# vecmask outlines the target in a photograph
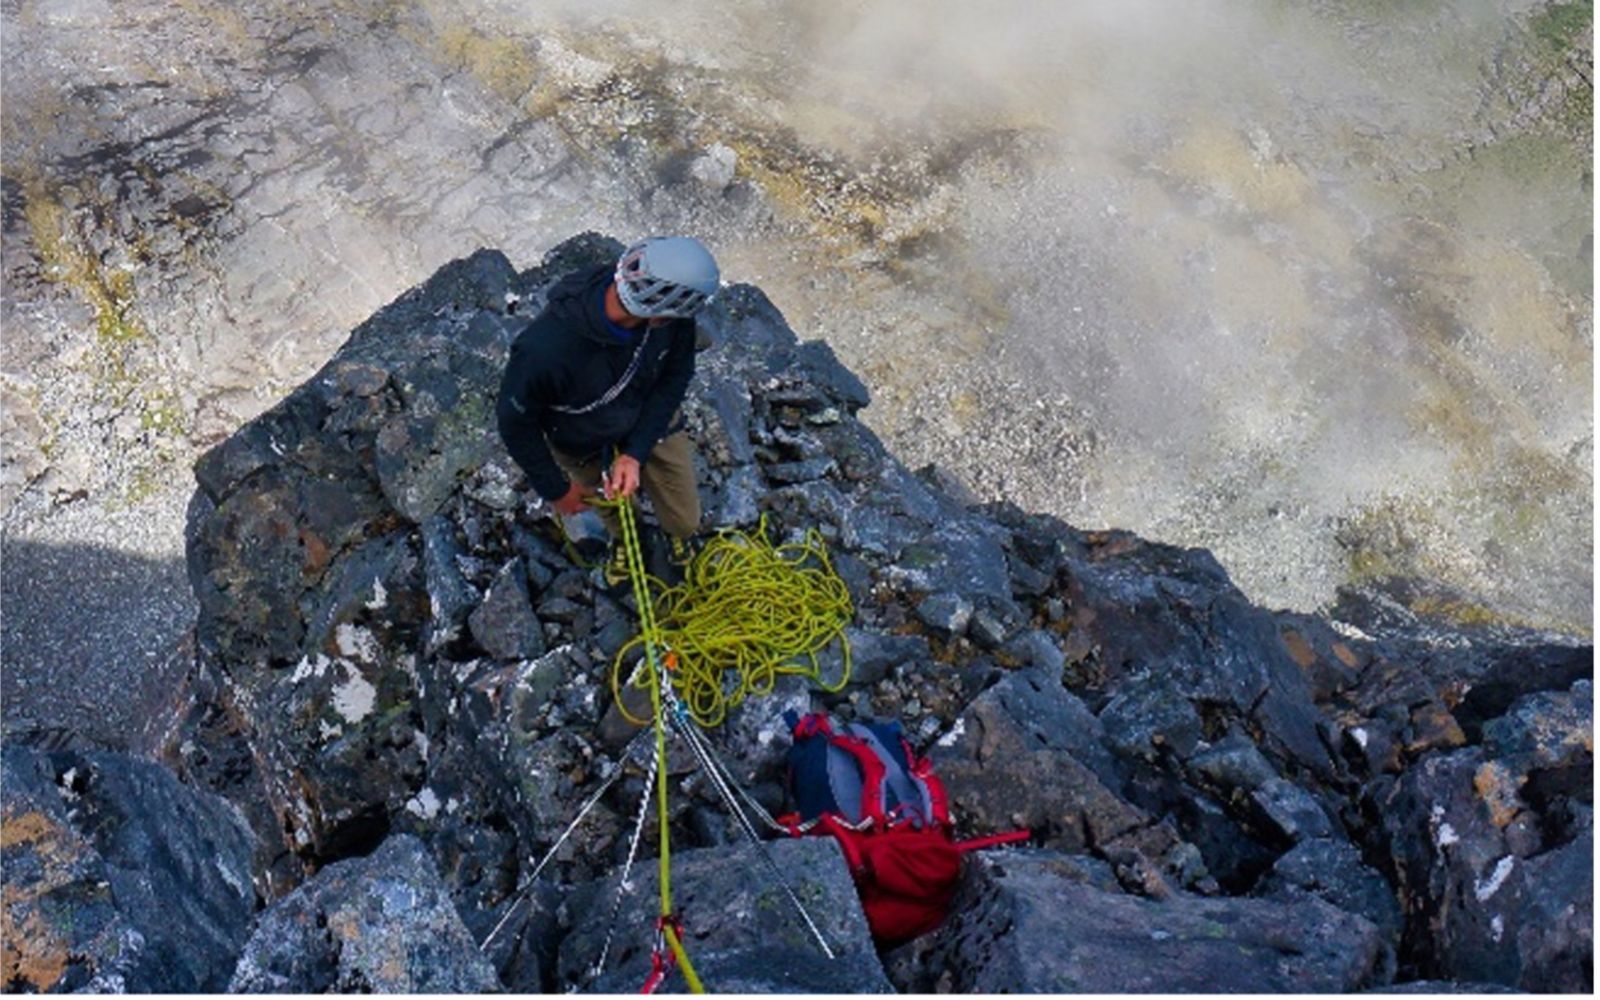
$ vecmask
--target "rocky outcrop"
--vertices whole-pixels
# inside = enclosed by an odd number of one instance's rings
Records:
[[[261,914],[228,985],[229,992],[302,993],[450,993],[499,992],[500,980],[462,923],[425,846],[413,836],[393,836],[370,856],[334,863]]]
[[[0,754],[0,854],[5,872],[0,912],[0,984],[6,992],[216,992],[222,990],[248,933],[258,900],[251,883],[252,832],[232,806],[220,797],[186,786],[161,766],[117,754],[75,751],[41,752],[18,746],[13,739]]]
[[[876,955],[848,868],[835,843],[823,838],[774,842],[768,852],[789,888],[802,903],[835,957],[827,958],[764,860],[751,845],[673,853],[673,896],[684,912],[683,942],[699,974],[722,989],[755,992],[893,992]],[[654,863],[636,870],[618,905],[618,876],[576,888],[565,905],[573,924],[561,945],[556,988],[632,993],[648,978],[659,893]],[[666,991],[684,991],[681,971],[675,971],[662,985]]]
[[[712,736],[741,783],[771,812],[782,809],[783,707],[894,719],[947,780],[961,833],[1027,828],[1048,852],[996,853],[971,875],[950,928],[896,955],[894,981],[931,989],[947,967],[967,989],[1001,984],[998,958],[1065,935],[1084,942],[1085,967],[1031,967],[1038,989],[1199,989],[1239,981],[1259,990],[1344,990],[1424,978],[1569,988],[1591,948],[1582,918],[1589,881],[1571,878],[1589,845],[1592,744],[1583,742],[1590,647],[1563,637],[1272,612],[1249,604],[1212,556],[1115,532],[1088,532],[1005,505],[975,505],[934,469],[907,471],[856,417],[870,394],[820,343],[800,344],[759,289],[731,286],[701,320],[705,350],[682,415],[698,449],[707,525],[764,527],[777,540],[820,531],[855,602],[850,683],[828,696],[792,679],[738,707]],[[200,599],[198,700],[170,757],[185,776],[234,798],[262,837],[255,868],[274,899],[325,867],[408,833],[426,848],[472,940],[505,926],[486,953],[508,989],[637,988],[649,937],[622,942],[599,979],[582,981],[606,927],[605,889],[628,854],[647,767],[610,697],[609,661],[633,631],[633,601],[600,592],[494,439],[488,405],[509,342],[559,273],[615,255],[621,244],[588,235],[564,244],[526,273],[491,251],[455,263],[363,324],[316,378],[201,460],[188,563]],[[715,874],[684,908],[692,955],[752,990],[794,989],[807,938],[787,910],[737,902],[773,890],[763,871],[730,846],[742,836],[690,754],[675,743],[667,762],[674,857]],[[869,948],[833,969],[839,990],[884,988]],[[829,919],[859,921],[838,870],[826,876]],[[1146,948],[1150,961],[1103,969],[1095,953]],[[1432,836],[1435,805],[1460,840],[1444,851]],[[820,657],[829,677],[845,663],[837,647]],[[745,910],[766,933],[742,938]],[[536,884],[531,869],[559,843]]]
[[[1164,993],[1224,990],[1246,992],[1348,992],[1367,982],[1382,948],[1377,930],[1366,920],[1314,899],[1288,904],[1240,899],[1210,899],[1181,894],[1155,901],[1107,891],[1092,884],[1071,858],[1045,850],[1022,853],[982,854],[970,868],[952,920],[890,959],[900,989],[911,992]]]
[[[1430,757],[1391,782],[1378,783],[1370,791],[1394,865],[1399,896],[1407,915],[1407,952],[1425,973],[1504,983],[1535,992],[1588,991],[1592,986],[1592,838],[1592,803],[1585,802],[1592,776],[1592,685],[1582,680],[1565,692],[1543,692],[1519,701],[1507,715],[1490,723],[1484,745]]]

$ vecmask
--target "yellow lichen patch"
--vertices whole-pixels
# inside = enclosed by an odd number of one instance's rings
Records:
[[[434,36],[434,45],[450,65],[458,66],[470,73],[498,96],[514,104],[521,102],[533,86],[539,71],[530,47],[522,40],[514,37],[488,34],[464,26],[449,26]]]
[[[39,992],[49,991],[63,978],[70,959],[70,946],[32,905],[32,895],[17,891],[8,883],[0,892],[0,982],[8,992],[18,991],[18,987],[25,986]]]
[[[1418,615],[1465,626],[1503,624],[1509,623],[1508,617],[1477,603],[1460,599],[1447,599],[1430,596],[1425,596],[1412,601],[1410,608]]]
[[[189,14],[204,22],[208,30],[208,37],[223,37],[236,51],[247,51],[259,47],[248,23],[233,7],[204,0],[177,0],[177,6]]]
[[[39,860],[39,876],[20,883],[9,870],[0,895],[0,983],[9,991],[22,983],[42,992],[52,988],[65,972],[70,956],[70,943],[44,917],[37,906],[41,898],[74,880],[72,864],[84,850],[73,834],[36,809],[19,813],[8,811],[0,815],[0,849],[22,849],[30,852]]]
[[[1344,643],[1336,642],[1330,647],[1333,653],[1345,667],[1354,670],[1359,669],[1360,661],[1354,652]]]
[[[59,828],[39,811],[30,811],[19,815],[6,815],[0,818],[0,848],[8,848],[19,844],[36,842],[46,837]]]
[[[1308,641],[1297,631],[1290,629],[1284,629],[1281,633],[1282,640],[1290,656],[1298,666],[1304,669],[1313,666],[1318,660],[1317,654]]]
[[[1267,216],[1296,230],[1317,253],[1330,263],[1343,264],[1349,260],[1353,244],[1348,231],[1323,204],[1314,184],[1297,165],[1272,153],[1270,140],[1263,136],[1249,137],[1213,121],[1200,124],[1167,154],[1160,165],[1179,180],[1201,188],[1245,212]]]
[[[1496,761],[1489,761],[1479,767],[1474,776],[1474,789],[1487,808],[1491,822],[1498,827],[1506,827],[1522,808],[1517,792],[1525,778],[1514,777],[1503,765]]]
[[[120,270],[107,272],[95,258],[80,246],[58,195],[36,174],[23,179],[24,215],[45,278],[67,285],[79,294],[95,310],[97,331],[103,341],[117,345],[148,338],[147,333],[132,312],[134,285],[132,275]]]

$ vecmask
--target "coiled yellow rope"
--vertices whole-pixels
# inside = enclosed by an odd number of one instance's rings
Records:
[[[765,517],[754,532],[724,531],[707,543],[686,569],[684,583],[671,588],[653,577],[656,635],[639,634],[616,653],[610,681],[619,709],[636,725],[649,723],[629,713],[621,694],[630,674],[625,667],[650,640],[663,649],[670,682],[689,714],[704,729],[716,726],[748,696],[770,693],[779,675],[805,675],[828,693],[843,689],[851,672],[851,655],[844,629],[855,613],[847,587],[834,570],[823,538],[812,528],[801,542],[775,546],[767,539]],[[840,644],[843,666],[837,678],[825,679],[817,655],[835,640]],[[650,683],[642,671],[632,674],[634,687],[644,688]]]

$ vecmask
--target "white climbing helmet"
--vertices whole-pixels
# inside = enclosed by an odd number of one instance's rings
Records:
[[[652,237],[633,245],[618,260],[615,277],[619,300],[628,313],[643,318],[693,316],[720,287],[720,273],[712,255],[698,240],[687,237]]]

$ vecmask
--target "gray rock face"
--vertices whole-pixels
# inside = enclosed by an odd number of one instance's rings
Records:
[[[5,868],[4,942],[0,968],[5,991],[216,992],[222,990],[248,933],[257,898],[251,883],[252,833],[234,808],[220,798],[183,785],[158,765],[114,754],[74,752],[39,753],[8,743],[0,757],[0,852]]]
[[[785,991],[798,987],[793,956],[806,956],[829,984],[843,992],[891,992],[875,951],[849,872],[836,845],[825,838],[803,838],[769,843],[768,851],[841,963],[824,969],[829,964],[771,872],[750,846],[673,853],[673,902],[683,913],[685,949],[710,988],[734,990],[737,983],[766,983]],[[638,988],[649,972],[658,894],[654,863],[637,865],[632,876],[633,891],[624,898],[617,930],[603,973],[606,978],[591,985],[596,989]],[[560,985],[587,988],[607,935],[618,879],[610,878],[576,889],[567,906],[574,923],[559,952]],[[726,984],[708,977],[717,968],[731,971],[734,982]],[[677,973],[662,988],[680,992],[685,986]],[[774,965],[766,967],[767,956],[777,956]]]
[[[538,657],[545,652],[545,640],[541,625],[533,610],[527,581],[521,565],[521,559],[506,564],[490,587],[483,602],[470,616],[469,623],[473,637],[479,646],[497,659],[517,659]]]
[[[931,759],[948,792],[953,813],[975,835],[1019,828],[1032,830],[1043,844],[1074,852],[1092,851],[1124,868],[1128,877],[1139,881],[1162,869],[1182,883],[1201,877],[1193,847],[1185,845],[1172,827],[1124,800],[1116,791],[1110,760],[1096,738],[1096,723],[1083,704],[1050,676],[1033,673],[1008,677],[973,701],[952,730],[930,752]]]
[[[501,983],[458,916],[424,843],[402,834],[389,839],[369,857],[334,863],[262,913],[228,986],[229,992],[306,993],[436,993],[499,992]]]
[[[901,990],[920,992],[1112,993],[1173,993],[1225,989],[1249,992],[1347,992],[1366,983],[1380,952],[1379,934],[1369,922],[1314,899],[1291,905],[1244,899],[1209,899],[1181,894],[1157,902],[1094,888],[1068,858],[1051,852],[981,852],[970,867],[951,921],[917,945],[920,961],[893,964]]]
[[[189,570],[202,608],[198,630],[203,657],[216,666],[231,699],[251,724],[269,796],[300,851],[329,858],[370,837],[420,789],[423,777],[417,664],[433,631],[428,561],[442,614],[456,617],[469,593],[442,562],[452,556],[433,517],[458,481],[486,460],[493,440],[492,399],[513,325],[501,321],[512,270],[500,254],[484,253],[441,270],[426,288],[404,296],[363,324],[316,378],[198,462],[196,476],[215,509],[196,524],[189,542]],[[542,651],[536,623],[504,628],[495,606],[473,614],[497,651],[512,656]]]

